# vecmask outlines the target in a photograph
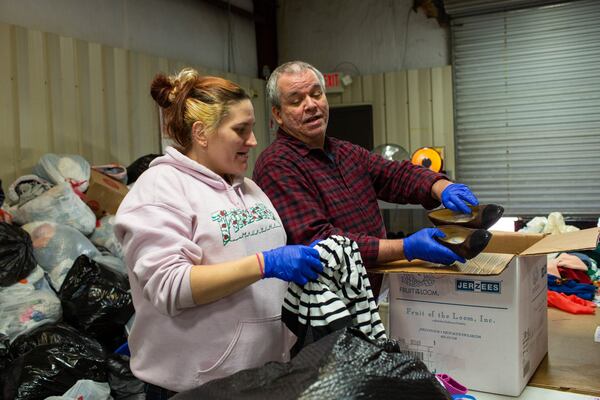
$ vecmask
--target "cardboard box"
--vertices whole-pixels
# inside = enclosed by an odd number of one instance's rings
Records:
[[[114,215],[123,199],[128,192],[127,186],[120,182],[92,169],[88,189],[85,194],[87,204],[99,219],[104,215],[109,214]]]
[[[399,261],[379,266],[376,270],[389,273],[390,288],[389,311],[389,336],[401,341],[406,349],[425,362],[432,372],[449,374],[470,389],[507,395],[518,396],[547,352],[548,347],[547,328],[547,298],[546,253],[595,248],[598,242],[598,228],[557,235],[525,234],[509,232],[495,232],[485,252],[464,264],[448,267],[435,265],[420,261]]]

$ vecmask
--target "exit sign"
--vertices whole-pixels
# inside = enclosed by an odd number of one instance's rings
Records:
[[[323,74],[325,82],[325,86],[326,92],[331,93],[340,93],[344,90],[342,85],[340,73],[338,72],[331,73],[325,73]]]

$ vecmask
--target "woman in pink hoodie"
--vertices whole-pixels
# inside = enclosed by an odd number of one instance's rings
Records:
[[[227,376],[242,369],[260,366],[269,361],[285,361],[294,338],[282,323],[280,317],[282,302],[289,281],[303,284],[316,278],[322,268],[317,250],[307,246],[285,246],[286,236],[280,218],[268,198],[253,181],[243,176],[248,166],[248,153],[257,144],[253,129],[255,119],[252,103],[243,89],[234,83],[218,77],[200,76],[195,70],[185,69],[175,76],[158,75],[152,83],[151,94],[163,110],[165,134],[176,144],[167,148],[164,156],[155,159],[137,181],[118,209],[115,231],[123,247],[136,315],[128,341],[131,354],[131,367],[135,376],[147,383],[147,399],[167,398],[177,392],[196,387],[210,380]]]

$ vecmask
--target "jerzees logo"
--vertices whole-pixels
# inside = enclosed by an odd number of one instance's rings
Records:
[[[501,282],[495,281],[480,281],[472,280],[456,279],[456,290],[459,291],[480,292],[483,293],[492,293],[497,294],[501,293]]]

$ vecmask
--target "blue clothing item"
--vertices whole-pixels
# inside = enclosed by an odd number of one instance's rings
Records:
[[[588,284],[579,283],[574,280],[563,280],[559,277],[549,274],[547,275],[548,283],[548,289],[554,291],[561,293],[564,293],[568,295],[574,294],[577,296],[586,300],[593,300],[595,295],[596,290],[596,286]]]
[[[128,356],[129,358],[131,356],[129,347],[128,346],[128,342],[125,342],[125,343],[117,348],[114,352],[115,354],[124,355]]]

